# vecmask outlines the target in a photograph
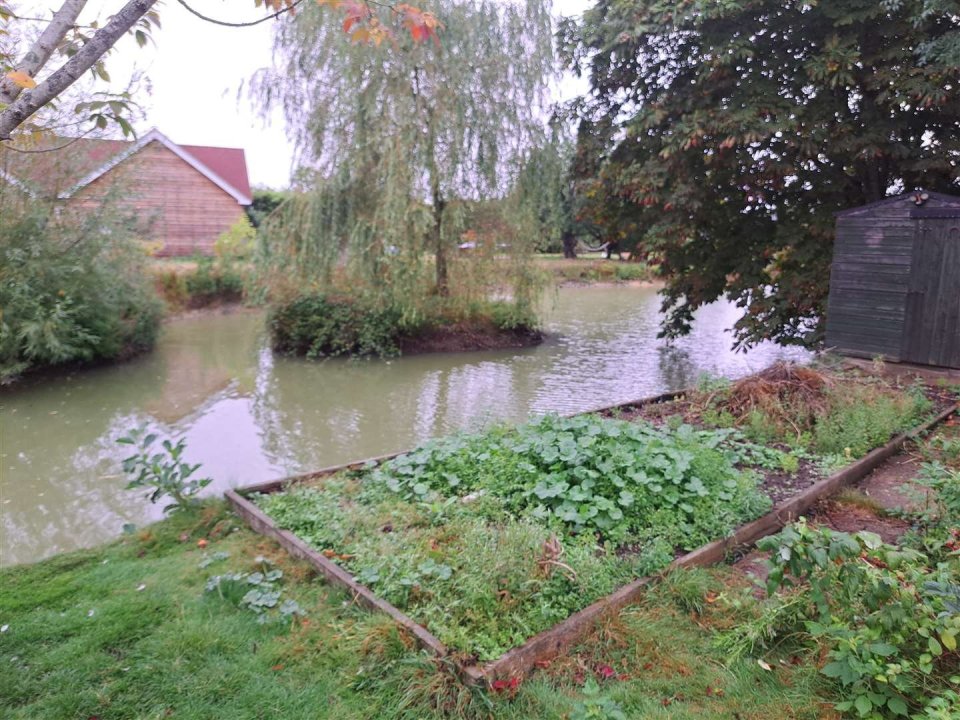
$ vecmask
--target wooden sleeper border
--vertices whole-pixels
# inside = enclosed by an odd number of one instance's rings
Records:
[[[958,404],[954,403],[930,420],[907,432],[899,435],[856,462],[778,504],[765,515],[740,527],[728,537],[707,544],[678,558],[658,573],[638,579],[570,616],[553,627],[541,632],[492,661],[481,664],[457,664],[463,679],[470,684],[486,684],[499,678],[520,677],[531,671],[536,663],[551,660],[585,637],[599,618],[612,614],[637,601],[650,583],[675,568],[713,565],[723,561],[731,551],[778,531],[812,507],[816,502],[861,479],[900,450],[906,441],[925,433],[958,410]],[[256,531],[275,540],[293,556],[307,561],[329,581],[350,591],[356,601],[368,608],[387,614],[415,637],[421,646],[439,658],[449,655],[449,649],[424,627],[357,581],[344,569],[309,546],[294,534],[277,526],[275,522],[245,496],[251,494],[272,493],[293,485],[349,469],[358,469],[370,463],[379,463],[403,454],[399,452],[327,468],[315,472],[226,491],[226,497],[238,514]],[[670,401],[682,396],[684,392],[675,392],[570,415],[604,412]]]

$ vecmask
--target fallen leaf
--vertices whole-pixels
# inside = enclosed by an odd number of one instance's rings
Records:
[[[616,675],[615,669],[608,665],[605,664],[598,666],[597,671],[598,675],[605,679],[608,679]]]

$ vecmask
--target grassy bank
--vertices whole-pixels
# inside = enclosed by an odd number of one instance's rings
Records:
[[[197,257],[182,259],[153,259],[147,269],[157,293],[165,303],[169,312],[176,312],[244,301],[246,293],[247,278],[250,271],[248,264],[238,261],[224,261],[218,258]]]
[[[0,663],[0,703],[7,718],[91,718],[388,718],[488,717],[526,719],[649,717],[678,718],[829,718],[817,693],[822,684],[812,667],[786,665],[772,675],[747,658],[727,667],[724,652],[714,647],[715,634],[751,616],[748,585],[724,571],[680,575],[598,630],[581,648],[514,688],[488,692],[467,689],[442,665],[423,655],[383,617],[362,611],[271,544],[249,531],[218,502],[198,514],[176,517],[103,548],[60,556],[36,565],[0,571]],[[282,573],[282,597],[295,600],[307,615],[259,623],[257,614],[204,587],[212,576],[264,566],[256,558],[267,557]]]

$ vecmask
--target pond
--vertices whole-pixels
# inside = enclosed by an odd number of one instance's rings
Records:
[[[736,377],[755,371],[780,358],[804,359],[805,352],[765,344],[745,354],[732,352],[729,328],[738,316],[737,308],[722,302],[701,309],[691,335],[671,345],[657,339],[659,298],[654,287],[564,287],[547,303],[545,327],[550,336],[542,346],[521,350],[414,356],[392,360],[332,360],[317,362],[274,357],[267,346],[262,312],[209,313],[168,322],[155,352],[123,365],[87,370],[2,391],[0,401],[0,566],[33,561],[57,552],[93,545],[117,536],[125,523],[143,524],[162,516],[138,491],[126,491],[120,461],[129,450],[115,439],[143,422],[169,437],[187,437],[187,460],[204,464],[200,474],[214,478],[208,493],[411,447],[421,441],[460,428],[475,428],[498,419],[518,420],[553,411],[563,413],[610,405],[688,386],[704,373]]]

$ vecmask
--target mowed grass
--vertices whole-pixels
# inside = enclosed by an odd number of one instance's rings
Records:
[[[275,544],[251,532],[220,503],[212,503],[199,512],[172,518],[110,545],[0,572],[0,711],[0,717],[40,719],[213,718],[399,718],[486,717],[506,719],[608,717],[599,710],[601,701],[617,705],[628,718],[825,718],[832,714],[818,696],[821,686],[813,664],[792,662],[789,653],[769,671],[750,658],[726,666],[724,653],[713,645],[717,632],[754,617],[749,587],[727,570],[685,572],[673,575],[640,603],[599,625],[587,642],[501,693],[466,688],[445,664],[422,653],[384,617],[356,608],[347,596],[313,575],[307,566],[290,560]],[[296,600],[307,612],[306,618],[258,624],[255,614],[203,589],[213,574],[249,570],[257,556],[267,556],[284,572],[284,597]],[[230,557],[205,568],[197,567],[205,553],[226,552]],[[210,543],[204,552],[196,544],[201,537]]]

